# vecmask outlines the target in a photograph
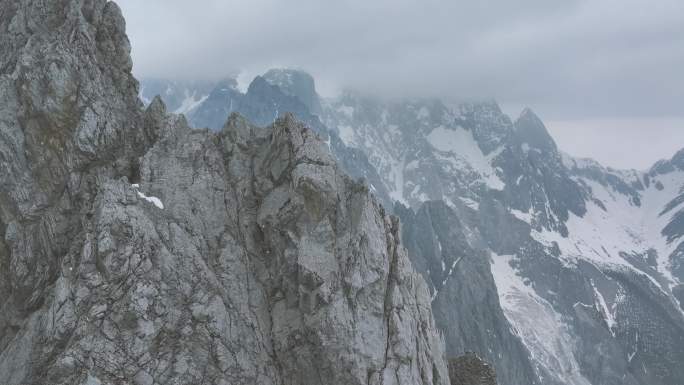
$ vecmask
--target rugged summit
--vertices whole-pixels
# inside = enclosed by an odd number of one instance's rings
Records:
[[[295,97],[303,103],[313,115],[319,115],[323,112],[320,100],[315,88],[315,81],[311,75],[301,70],[285,69],[271,69],[264,74],[264,79],[269,83],[276,86],[286,94]]]
[[[191,129],[182,116],[171,115],[158,97],[144,110],[138,98],[138,83],[132,78],[129,48],[119,7],[105,0],[10,0],[0,3],[0,292],[0,383],[105,384],[416,384],[449,384],[442,343],[434,325],[425,281],[413,271],[400,241],[398,220],[388,216],[366,187],[340,172],[326,144],[313,132],[288,114],[262,129],[234,114],[219,132]]]

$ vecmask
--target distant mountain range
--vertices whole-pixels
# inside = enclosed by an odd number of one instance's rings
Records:
[[[388,102],[349,91],[331,100],[317,96],[313,78],[302,71],[276,69],[254,79],[246,93],[239,92],[233,79],[210,84],[205,82],[142,81],[141,98],[148,101],[160,94],[171,111],[184,114],[193,127],[220,130],[232,113],[239,113],[257,125],[266,126],[288,111],[317,131],[343,169],[355,178],[362,178],[370,190],[402,221],[402,240],[414,265],[428,283],[437,325],[444,335],[449,357],[472,351],[492,362],[502,385],[544,384],[591,385],[681,385],[684,378],[684,211],[684,151],[644,172],[610,169],[588,159],[576,159],[561,152],[539,118],[528,108],[513,122],[494,102],[463,104],[452,108],[437,100],[408,100]]]

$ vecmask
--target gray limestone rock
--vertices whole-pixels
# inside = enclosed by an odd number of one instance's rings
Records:
[[[158,97],[144,111],[131,72],[130,50],[119,7],[104,0],[11,0],[0,3],[0,201],[0,308],[0,383],[103,384],[387,384],[448,384],[443,344],[432,318],[428,289],[422,277],[414,272],[400,241],[398,219],[388,216],[367,188],[341,172],[320,137],[289,114],[263,129],[234,114],[220,132],[191,129],[183,117],[169,114]]]

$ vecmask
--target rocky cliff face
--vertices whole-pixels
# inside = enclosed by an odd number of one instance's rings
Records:
[[[145,111],[138,97],[138,85],[131,75],[129,48],[119,7],[104,0],[13,0],[0,3],[0,250],[0,295],[0,383],[109,384],[323,384],[449,384],[442,343],[433,321],[426,282],[413,271],[400,241],[398,220],[388,216],[366,187],[341,173],[320,137],[289,115],[262,129],[234,115],[219,132],[190,129],[184,118],[168,113],[160,99],[153,100]]]

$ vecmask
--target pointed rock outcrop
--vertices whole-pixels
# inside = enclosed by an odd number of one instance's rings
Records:
[[[538,116],[529,108],[525,108],[515,123],[516,132],[521,142],[526,143],[529,147],[547,151],[558,151],[555,142],[547,130],[544,124]]]

